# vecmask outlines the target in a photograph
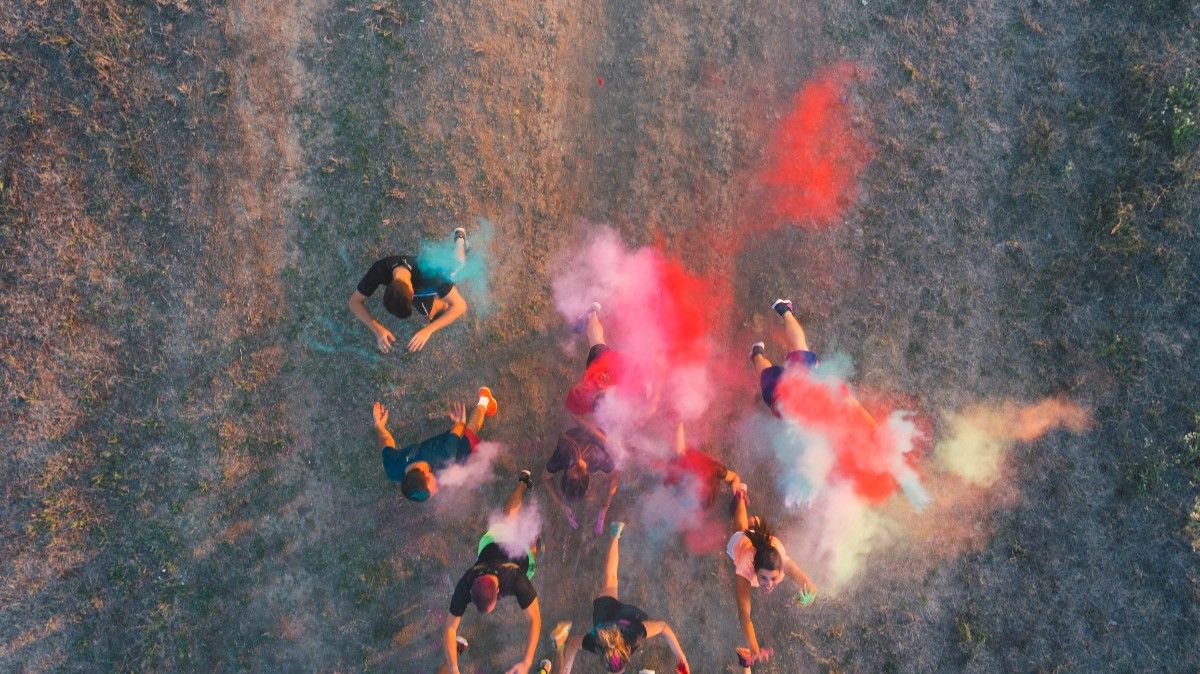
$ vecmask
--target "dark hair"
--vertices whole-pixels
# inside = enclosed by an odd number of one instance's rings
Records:
[[[428,500],[431,495],[431,491],[429,481],[429,475],[423,471],[417,470],[409,470],[405,473],[401,483],[401,490],[404,496],[413,501],[422,502]]]
[[[383,297],[383,302],[385,309],[400,319],[407,318],[412,314],[413,298],[412,287],[394,279],[387,287]]]
[[[774,571],[782,568],[782,556],[772,543],[774,532],[764,519],[755,517],[752,521],[750,527],[744,533],[755,549],[753,563],[755,570],[763,570]]]
[[[483,574],[475,578],[472,583],[470,589],[471,600],[478,611],[482,613],[486,611],[495,604],[498,599],[499,586],[497,577],[490,574]]]
[[[561,485],[564,497],[569,500],[573,501],[577,501],[581,499],[586,495],[590,481],[590,474],[586,468],[582,468],[576,463],[564,470],[561,479]]]

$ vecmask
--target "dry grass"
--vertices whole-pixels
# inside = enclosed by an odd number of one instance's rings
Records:
[[[770,671],[1195,670],[1200,606],[1196,355],[1200,197],[1197,13],[1184,1],[1089,7],[1068,3],[732,3],[425,3],[394,0],[97,2],[0,4],[0,439],[8,449],[0,465],[0,669],[7,671],[428,670],[435,664],[437,620],[480,526],[479,515],[408,508],[383,481],[365,431],[366,401],[381,395],[401,412],[399,434],[418,435],[436,426],[425,413],[485,380],[518,401],[489,432],[512,447],[502,470],[539,463],[559,423],[560,390],[576,365],[556,355],[561,334],[545,293],[555,253],[579,218],[610,221],[633,243],[661,241],[695,268],[732,277],[735,301],[753,304],[779,291],[803,298],[821,348],[851,352],[866,384],[902,388],[933,410],[987,397],[1069,395],[1097,409],[1098,431],[1082,440],[1043,442],[1021,454],[1023,498],[984,524],[995,532],[983,546],[914,579],[901,552],[877,561],[861,588],[799,614],[781,604],[763,608],[760,630],[789,635]],[[747,201],[771,115],[818,65],[850,58],[871,69],[857,91],[876,150],[859,206],[833,231],[748,234]],[[344,312],[344,296],[365,261],[479,216],[497,221],[504,246],[495,252],[497,315],[473,315],[418,357],[379,359]],[[734,614],[722,594],[702,609],[680,588],[697,577],[724,582],[714,560],[677,560],[660,584],[634,583],[635,598],[681,625],[694,663],[726,663]],[[594,573],[595,543],[583,540],[571,561],[538,571],[549,622],[585,609],[570,585]],[[514,614],[470,626],[478,658],[510,658]],[[627,569],[654,569],[666,549],[631,547]],[[754,310],[735,309],[729,339],[756,322]],[[716,255],[714,238],[745,243],[740,255]],[[665,652],[649,651],[644,665],[668,669]]]

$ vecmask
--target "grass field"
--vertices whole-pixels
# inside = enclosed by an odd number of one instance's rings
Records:
[[[658,244],[693,269],[730,279],[722,336],[739,359],[770,316],[766,300],[794,296],[818,348],[851,355],[858,384],[903,390],[930,411],[992,400],[1067,396],[1092,409],[1097,425],[1085,435],[1054,434],[1014,450],[1011,499],[976,523],[978,543],[931,563],[927,549],[898,550],[873,560],[853,586],[804,610],[774,599],[756,607],[759,629],[778,635],[776,659],[755,671],[1197,671],[1200,654],[1200,3],[1175,0],[1136,2],[848,2],[444,0],[0,0],[0,442],[0,671],[434,671],[444,607],[487,516],[522,466],[540,469],[566,419],[560,404],[583,354],[563,355],[566,332],[549,296],[558,261],[594,223],[609,223],[631,245]],[[834,227],[763,229],[751,221],[756,180],[779,109],[821,68],[847,61],[862,71],[852,95],[874,156],[859,180],[859,198]],[[483,217],[495,222],[491,311],[474,311],[417,354],[379,354],[344,303],[369,262]],[[370,426],[370,401],[388,402],[397,438],[433,433],[446,399],[466,400],[486,381],[506,406],[487,433],[507,446],[497,480],[459,508],[407,504],[381,472]],[[731,672],[736,619],[724,560],[680,558],[671,545],[633,545],[622,552],[632,598],[673,621],[697,672]],[[584,620],[601,544],[549,518],[549,560],[536,579],[546,621]],[[463,671],[500,672],[515,660],[525,619],[510,607],[488,621],[468,620],[473,658]],[[669,671],[669,651],[648,646],[638,666]],[[616,502],[614,517],[633,517],[636,479]]]

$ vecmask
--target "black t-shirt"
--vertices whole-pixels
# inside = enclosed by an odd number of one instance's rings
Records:
[[[571,467],[582,456],[588,465],[588,473],[604,472],[611,473],[616,469],[614,463],[607,451],[602,440],[589,431],[581,427],[575,427],[561,434],[555,451],[546,466],[547,473],[556,473]]]
[[[516,598],[521,609],[527,609],[537,597],[536,593],[527,575],[529,560],[526,555],[512,560],[497,543],[490,543],[480,553],[474,566],[464,573],[456,586],[450,605],[450,613],[457,617],[462,617],[471,601],[470,592],[471,585],[477,577],[489,573],[497,576],[499,587],[499,597],[512,595]]]
[[[593,629],[583,638],[582,649],[603,656],[608,654],[600,652],[596,634],[599,630],[619,628],[631,654],[647,639],[647,630],[643,622],[650,619],[649,615],[636,606],[624,604],[614,597],[604,596],[595,599],[593,603]]]
[[[395,268],[402,266],[410,270],[413,289],[415,298],[430,296],[444,297],[455,287],[448,274],[426,268],[414,255],[398,255],[386,257],[374,263],[357,285],[357,291],[366,296],[371,296],[379,286],[389,285],[393,280]]]

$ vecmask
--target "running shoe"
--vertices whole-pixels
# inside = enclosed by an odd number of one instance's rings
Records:
[[[753,343],[749,358],[752,362],[755,358],[755,356],[761,355],[765,356],[765,343],[761,341]]]
[[[620,521],[611,523],[610,528],[610,536],[613,538],[619,538],[625,527],[625,523]]]
[[[786,313],[794,311],[792,301],[789,299],[777,299],[772,304],[772,309],[776,311],[782,318]]]
[[[498,404],[489,387],[484,386],[479,389],[478,395],[481,397],[488,397],[488,403],[486,411],[486,417],[492,417],[498,412]]]
[[[534,487],[534,483],[531,476],[531,471],[526,469],[521,471],[518,476],[518,481],[526,485],[527,489],[526,491],[532,491]]]

